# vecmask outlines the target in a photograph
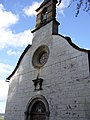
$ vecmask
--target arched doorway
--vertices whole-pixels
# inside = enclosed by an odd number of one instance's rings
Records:
[[[42,103],[44,102],[38,101],[33,105],[30,115],[31,113],[31,120],[46,120],[46,115],[45,117],[46,110],[45,105]]]
[[[36,96],[34,97],[30,100],[25,112],[25,120],[49,120],[49,112],[50,114],[49,110],[49,106],[47,101],[45,97],[41,96]]]

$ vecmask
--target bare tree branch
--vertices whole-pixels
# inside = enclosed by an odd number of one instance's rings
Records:
[[[59,6],[62,0],[59,0],[58,5]]]
[[[80,12],[81,8],[82,8],[83,11],[88,12],[90,11],[90,0],[71,0],[71,2],[69,6],[69,8],[74,1],[76,4],[76,11],[75,16],[77,17]],[[58,0],[58,5],[60,5],[60,3],[64,0]]]

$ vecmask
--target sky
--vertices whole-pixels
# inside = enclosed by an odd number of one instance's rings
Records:
[[[36,14],[35,9],[38,8],[42,1],[43,0],[0,0],[0,113],[4,113],[5,111],[5,109],[7,97],[8,92],[9,84],[8,82],[5,82],[6,78],[11,74],[15,67],[17,63],[20,56],[27,45],[32,43],[33,34],[31,34],[31,31],[34,27],[35,29]],[[73,42],[81,48],[90,49],[90,23],[89,25],[90,19],[90,13],[83,12],[82,8],[80,12],[81,13],[77,16],[79,17],[75,17],[76,8],[76,4],[74,2],[69,8],[70,0],[63,0],[63,2],[59,5],[61,6],[57,6],[57,13],[56,17],[58,21],[60,24],[59,29],[59,33],[62,35],[71,37],[72,41]]]

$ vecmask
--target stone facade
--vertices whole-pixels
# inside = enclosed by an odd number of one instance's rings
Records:
[[[81,49],[79,51],[76,46],[76,48],[72,47],[68,41],[63,37],[59,35],[52,35],[51,31],[52,27],[52,21],[45,26],[40,29],[34,33],[33,43],[32,45],[25,54],[20,62],[18,67],[15,72],[14,75],[11,76],[10,81],[10,85],[8,95],[7,104],[6,109],[5,120],[24,120],[25,118],[25,112],[27,108],[27,106],[31,98],[40,95],[45,97],[49,105],[49,110],[50,114],[49,116],[49,120],[89,120],[90,118],[90,82],[89,69],[88,52]],[[47,45],[49,49],[49,57],[46,64],[42,67],[39,69],[33,67],[32,62],[32,58],[35,51],[40,45]],[[42,90],[34,91],[34,85],[32,80],[37,78],[38,73],[39,77],[43,79],[42,88]]]
[[[61,35],[56,32],[53,33],[55,26],[57,27],[56,23],[53,20],[33,32],[33,40],[32,45],[28,45],[22,54],[16,66],[16,67],[12,73],[7,79],[10,80],[10,84],[9,89],[7,103],[6,107],[5,120],[90,120],[90,51],[85,50],[80,48],[73,43],[72,42],[69,37],[65,37]],[[42,102],[42,109],[37,109],[40,111],[35,111],[33,107],[33,106],[38,105],[38,100],[40,105]],[[37,112],[37,114],[34,113]]]

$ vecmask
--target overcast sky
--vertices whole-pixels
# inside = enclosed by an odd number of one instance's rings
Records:
[[[35,26],[35,16],[36,14],[35,9],[41,4],[42,0],[35,0],[37,1],[31,0],[0,0],[0,112],[4,112],[5,110],[5,106],[7,97],[8,87],[9,83],[6,83],[5,80],[11,73],[15,67],[16,64],[21,54],[25,48],[28,44],[32,44],[32,40],[33,34],[32,36],[31,31]],[[75,12],[76,8],[75,7],[75,3],[70,6],[72,7],[68,8],[67,7],[69,6],[70,2],[70,0],[63,0],[63,1],[59,7],[57,7],[57,19],[60,23],[59,29],[59,33],[66,36],[70,36],[71,37],[73,42],[79,46],[83,48],[90,49],[90,23],[89,25],[90,19],[90,14],[81,11],[77,18],[75,16]]]

